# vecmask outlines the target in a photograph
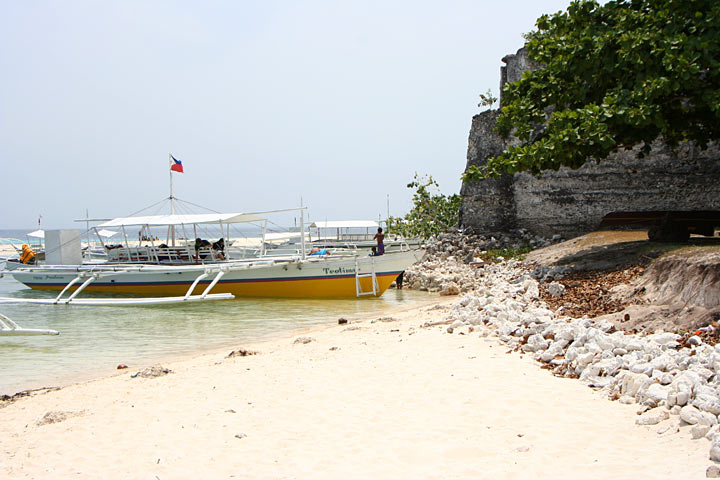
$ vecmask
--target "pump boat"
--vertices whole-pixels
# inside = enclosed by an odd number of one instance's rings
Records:
[[[229,299],[236,297],[349,297],[380,296],[407,267],[419,260],[424,252],[420,250],[403,250],[378,256],[355,253],[306,256],[304,243],[300,254],[276,257],[261,255],[250,258],[234,258],[230,255],[218,260],[192,245],[131,245],[129,241],[123,246],[108,250],[108,260],[100,263],[83,263],[78,256],[74,261],[52,262],[53,253],[74,250],[72,241],[59,239],[55,249],[46,245],[48,259],[45,264],[33,265],[16,264],[4,272],[32,289],[61,292],[53,298],[0,298],[0,302],[88,305],[156,304]],[[149,227],[167,226],[175,228],[211,224],[219,225],[221,230],[229,224],[262,220],[257,214],[223,214],[164,215],[118,218],[102,223],[93,228],[122,228],[133,226]],[[78,298],[82,291],[133,296],[128,298]],[[78,233],[76,250],[80,250]]]

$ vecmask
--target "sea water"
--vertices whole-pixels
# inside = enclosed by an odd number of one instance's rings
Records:
[[[118,364],[127,364],[133,372],[153,364],[225,347],[230,351],[260,340],[289,335],[312,326],[337,324],[339,317],[381,316],[390,309],[431,302],[436,296],[423,292],[389,289],[383,296],[358,299],[307,299],[261,298],[149,306],[84,306],[16,304],[0,304],[0,312],[25,328],[44,328],[60,331],[58,336],[0,337],[0,394],[12,394],[26,389],[65,385],[115,373]],[[54,297],[55,293],[31,290],[8,276],[0,278],[0,297]]]

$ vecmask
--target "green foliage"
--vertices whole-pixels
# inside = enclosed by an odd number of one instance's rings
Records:
[[[403,217],[389,217],[387,224],[388,233],[400,234],[406,237],[419,237],[425,239],[443,232],[457,225],[461,198],[458,194],[447,196],[440,193],[433,193],[431,189],[438,189],[439,185],[431,176],[420,176],[416,173],[412,182],[407,185],[408,188],[415,189],[413,196],[413,208]]]
[[[466,180],[520,171],[536,174],[545,169],[556,169],[564,165],[576,169],[592,157],[599,161],[617,149],[642,145],[641,155],[649,153],[651,142],[660,136],[673,148],[683,141],[692,140],[705,149],[709,141],[720,140],[720,3],[716,0],[615,0],[600,6],[596,1],[576,0],[571,3],[566,12],[540,16],[536,24],[537,30],[527,35],[530,59],[545,66],[539,70],[524,73],[521,80],[506,84],[503,90],[503,103],[497,126],[498,132],[505,138],[513,134],[521,143],[508,147],[503,154],[489,160],[486,166],[469,169],[464,176]]]
[[[491,107],[497,102],[498,98],[493,95],[491,90],[489,88],[485,94],[480,94],[480,95],[481,100],[477,107]]]

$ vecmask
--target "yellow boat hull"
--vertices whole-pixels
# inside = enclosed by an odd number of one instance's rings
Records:
[[[271,281],[246,283],[242,282],[220,282],[212,289],[212,293],[230,293],[237,297],[287,297],[291,298],[334,297],[347,297],[356,295],[355,277],[351,278],[314,279],[308,280],[275,280]],[[135,285],[91,285],[85,288],[83,292],[151,296],[182,296],[186,294],[191,283],[185,284],[145,284],[141,286]],[[398,274],[377,276],[376,296],[382,295],[396,279]],[[65,285],[47,285],[31,284],[30,287],[36,290],[61,291]],[[361,291],[366,292],[372,291],[371,278],[359,278]],[[209,282],[200,283],[194,290],[193,294],[201,294]],[[74,291],[78,286],[69,288],[68,292]]]

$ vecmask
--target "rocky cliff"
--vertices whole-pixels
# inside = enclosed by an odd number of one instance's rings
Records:
[[[589,162],[577,170],[562,168],[557,171],[545,171],[538,177],[522,173],[462,184],[461,192],[463,200],[460,213],[460,226],[477,232],[496,231],[523,228],[537,235],[549,236],[556,233],[575,235],[594,230],[604,215],[619,211],[687,210],[720,210],[720,150],[715,145],[704,151],[688,143],[673,151],[661,141],[656,141],[648,158],[639,159],[635,150],[622,150],[599,163]],[[469,135],[467,165],[482,165],[505,149],[509,142],[499,137],[493,129],[500,110],[489,110],[474,116]],[[505,82],[518,80],[524,71],[535,68],[523,47],[516,54],[504,57],[505,66],[501,68],[501,91]]]

